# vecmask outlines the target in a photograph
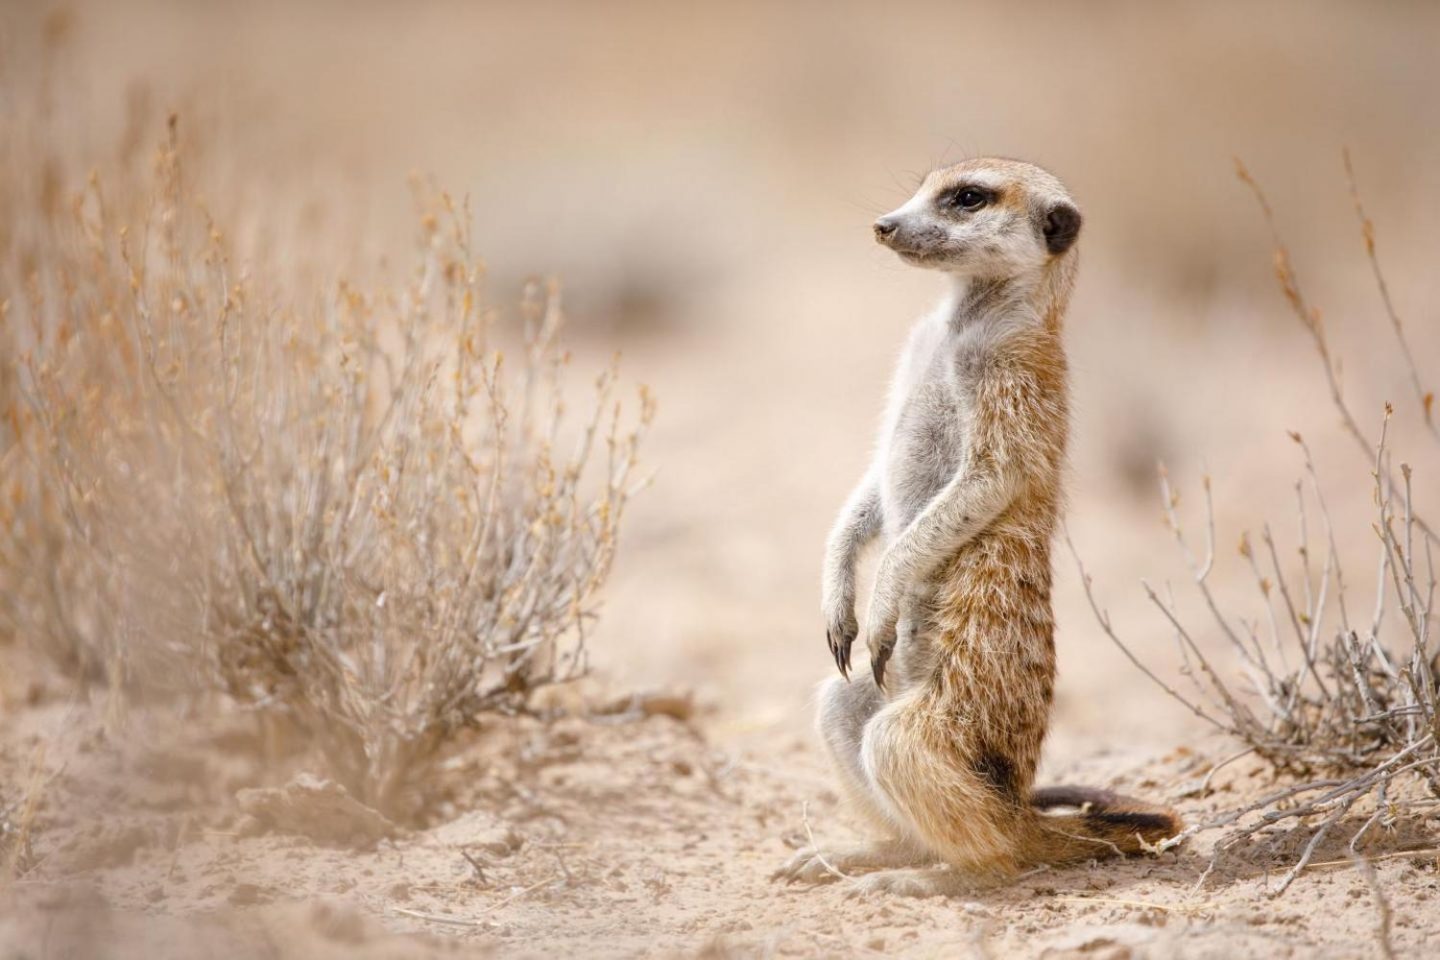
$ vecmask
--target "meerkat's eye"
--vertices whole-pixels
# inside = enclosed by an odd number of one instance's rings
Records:
[[[965,210],[975,210],[984,206],[989,200],[987,193],[977,188],[971,187],[964,187],[955,192],[952,199],[953,206]]]

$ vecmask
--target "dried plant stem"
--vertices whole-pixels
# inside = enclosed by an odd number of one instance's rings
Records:
[[[0,882],[12,882],[31,870],[37,863],[31,846],[33,825],[48,781],[44,767],[45,745],[39,744],[34,748],[24,789],[19,798],[0,811],[0,850],[4,855],[4,867],[0,874]]]
[[[1391,936],[1393,916],[1391,905],[1380,884],[1374,866],[1368,858],[1356,856],[1354,860],[1371,891],[1375,902],[1378,919],[1376,934],[1376,942],[1383,960],[1394,960],[1396,955]]]
[[[1400,354],[1405,364],[1410,382],[1423,415],[1424,422],[1434,439],[1440,442],[1440,427],[1434,419],[1434,393],[1423,386],[1403,325],[1394,304],[1377,255],[1374,226],[1364,209],[1350,153],[1347,147],[1343,152],[1343,162],[1349,191],[1360,227],[1368,262],[1387,317],[1395,335]]]
[[[829,873],[838,879],[850,879],[849,875],[840,870],[828,861],[821,852],[814,835],[808,813],[809,801],[802,801],[801,819],[811,849],[815,851],[815,858]]]
[[[560,879],[561,875],[557,873],[521,889],[502,899],[486,906],[477,916],[470,918],[422,912],[400,907],[390,907],[395,913],[430,922],[459,926],[483,926],[490,922],[485,917],[543,887],[553,883]]]
[[[1338,376],[1337,363],[1330,349],[1321,311],[1307,302],[1301,290],[1288,250],[1280,234],[1272,208],[1263,190],[1238,158],[1235,162],[1237,177],[1251,189],[1261,209],[1272,239],[1274,270],[1287,302],[1308,333],[1321,360],[1331,401],[1339,414],[1346,432],[1368,459],[1377,445],[1367,437],[1345,397]],[[1427,522],[1417,517],[1416,522],[1431,541],[1440,537]],[[1402,336],[1401,343],[1407,355],[1407,362],[1413,363],[1408,346]],[[1431,403],[1426,405],[1427,421]]]

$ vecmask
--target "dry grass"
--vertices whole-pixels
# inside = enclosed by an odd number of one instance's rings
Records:
[[[1090,578],[1080,567],[1086,594],[1103,629],[1136,665],[1199,718],[1235,738],[1289,779],[1287,786],[1193,826],[1171,844],[1200,831],[1223,830],[1206,876],[1225,852],[1271,828],[1300,825],[1310,830],[1307,841],[1274,890],[1280,893],[1305,869],[1328,834],[1345,829],[1352,856],[1369,837],[1440,805],[1440,695],[1436,682],[1437,659],[1430,631],[1435,619],[1435,540],[1408,463],[1395,463],[1388,435],[1394,408],[1387,402],[1377,435],[1368,435],[1345,396],[1320,311],[1306,301],[1265,193],[1241,165],[1239,178],[1253,190],[1274,239],[1275,272],[1288,304],[1309,334],[1323,364],[1327,387],[1344,429],[1365,455],[1370,468],[1376,558],[1363,558],[1375,574],[1373,591],[1361,613],[1346,575],[1362,558],[1341,557],[1321,481],[1303,436],[1290,434],[1303,453],[1304,477],[1296,486],[1298,573],[1281,559],[1287,552],[1266,524],[1258,545],[1245,533],[1238,552],[1251,571],[1259,603],[1258,616],[1227,609],[1208,584],[1216,563],[1216,524],[1208,477],[1204,483],[1204,549],[1197,556],[1181,525],[1178,496],[1162,465],[1160,481],[1167,522],[1183,554],[1215,634],[1225,639],[1246,680],[1237,684],[1196,639],[1202,629],[1182,618],[1172,592],[1143,583],[1147,597],[1173,631],[1184,663],[1180,685],[1157,676],[1118,635],[1093,596]],[[1376,256],[1373,225],[1365,215],[1348,155],[1345,166],[1369,262],[1426,432],[1439,439],[1432,416],[1433,394],[1425,389]]]
[[[351,793],[389,814],[414,812],[414,784],[448,734],[492,711],[521,710],[534,690],[584,673],[587,635],[612,563],[625,506],[638,487],[635,452],[654,408],[648,394],[622,405],[613,364],[576,407],[554,285],[531,284],[513,331],[484,303],[484,269],[470,248],[468,211],[431,186],[415,183],[420,226],[412,271],[396,289],[306,285],[276,256],[254,248],[241,257],[194,186],[173,118],[149,176],[95,176],[76,189],[29,129],[10,142],[0,180],[0,213],[26,230],[0,243],[3,434],[0,515],[0,631],[46,651],[72,676],[132,693],[172,695],[208,691],[299,727]]]
[[[32,845],[34,823],[48,783],[44,763],[45,752],[43,746],[37,746],[32,754],[28,775],[16,794],[0,793],[0,860],[0,886],[21,877],[37,865],[38,859]]]

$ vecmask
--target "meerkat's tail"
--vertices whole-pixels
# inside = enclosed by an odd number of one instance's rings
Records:
[[[1031,793],[1030,806],[1035,813],[1022,839],[1019,859],[1023,862],[1057,864],[1146,852],[1160,841],[1176,835],[1183,829],[1183,821],[1173,810],[1098,788],[1059,786],[1035,790]],[[1076,808],[1074,813],[1048,813],[1059,808]]]

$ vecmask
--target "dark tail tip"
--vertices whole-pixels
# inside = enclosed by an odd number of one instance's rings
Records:
[[[1159,839],[1177,834],[1183,829],[1183,822],[1175,812],[1167,808],[1102,789],[1076,786],[1058,786],[1035,790],[1031,796],[1031,806],[1042,811],[1060,807],[1073,807],[1078,809],[1085,820],[1098,828],[1103,827],[1115,828]]]
[[[1085,813],[1085,820],[1098,826],[1123,829],[1128,832],[1136,832],[1146,837],[1162,838],[1175,835],[1183,829],[1183,825],[1178,816],[1159,807],[1145,810],[1116,810],[1094,811]]]

